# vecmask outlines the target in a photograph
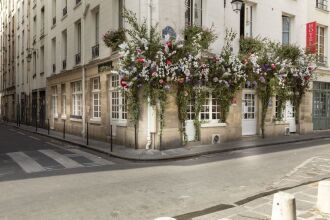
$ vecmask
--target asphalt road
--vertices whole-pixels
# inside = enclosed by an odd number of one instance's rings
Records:
[[[83,219],[101,219],[146,220],[161,216],[175,216],[181,219],[192,219],[229,206],[235,206],[237,202],[256,195],[288,185],[293,186],[330,176],[330,140],[324,140],[252,149],[227,153],[202,156],[185,160],[153,163],[135,163],[116,159],[55,141],[45,137],[37,136],[0,125],[0,219],[34,219],[62,219],[66,220]],[[309,174],[308,178],[290,180],[290,176],[296,175],[298,171],[300,176]],[[323,166],[322,171],[315,171],[315,167]]]

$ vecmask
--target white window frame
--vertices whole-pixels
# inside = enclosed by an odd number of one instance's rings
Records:
[[[54,118],[58,118],[58,101],[57,86],[53,86],[55,87],[52,87],[52,115]]]
[[[317,27],[317,41],[316,46],[317,52],[318,62],[323,65],[327,65],[327,56],[326,58],[327,50],[327,27],[318,24]],[[320,43],[322,38],[323,38],[323,44]],[[323,30],[323,35],[321,34],[321,30]]]
[[[92,119],[95,120],[100,120],[101,118],[101,95],[100,78],[98,77],[92,79],[92,95],[91,99],[92,103]]]
[[[72,83],[72,108],[71,113],[72,111],[72,116],[81,117],[82,115],[82,94],[82,81],[77,81]]]
[[[110,75],[110,83],[109,87],[110,97],[110,117],[111,121],[117,123],[122,124],[126,124],[127,122],[128,115],[127,110],[127,105],[125,95],[123,91],[120,91],[119,84],[119,75],[117,74],[114,74]]]
[[[328,0],[316,0],[316,8],[327,11],[328,9]]]
[[[290,17],[286,15],[282,15],[282,44],[288,45],[289,43],[290,45],[291,39],[291,21],[292,23],[291,19],[292,21],[291,17]],[[284,24],[286,18],[289,23],[288,26],[288,30],[286,30],[284,29],[285,25]],[[284,34],[288,34],[288,42],[284,42]]]
[[[244,36],[247,37],[253,37],[253,5],[246,4],[244,10],[245,15],[244,16]]]

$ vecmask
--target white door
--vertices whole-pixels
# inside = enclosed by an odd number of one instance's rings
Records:
[[[250,135],[256,135],[257,133],[257,129],[256,110],[256,100],[255,92],[253,91],[246,91],[248,92],[243,92],[242,103],[242,134],[243,136]]]
[[[194,123],[195,116],[195,112],[194,105],[190,102],[187,109],[187,120],[185,122],[185,129],[187,137],[187,140],[188,142],[195,141],[196,133],[196,129]]]
[[[295,133],[296,131],[296,127],[295,114],[295,110],[293,105],[291,101],[287,101],[286,103],[285,112],[285,120],[288,124],[289,122],[289,128],[291,133]]]

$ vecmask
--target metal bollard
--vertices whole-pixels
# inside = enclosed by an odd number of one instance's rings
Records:
[[[48,135],[50,135],[50,120],[48,118]]]
[[[87,121],[86,123],[86,140],[88,146],[89,144],[89,125]]]
[[[110,127],[110,152],[113,152],[113,133],[112,124]]]
[[[66,120],[62,121],[64,122],[63,127],[63,139],[65,139],[65,129],[66,125],[65,127]]]

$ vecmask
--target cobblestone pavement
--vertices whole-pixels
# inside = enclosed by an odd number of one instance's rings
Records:
[[[330,159],[325,155],[310,158],[285,175],[279,181],[275,182],[271,185],[266,187],[269,193],[273,190],[280,189],[291,188],[283,191],[293,194],[296,198],[297,214],[297,220],[330,220],[330,216],[320,212],[316,209],[317,193],[318,181],[315,182],[316,179],[320,180],[325,179],[330,177]],[[244,204],[230,209],[195,218],[192,220],[266,220],[271,219],[273,196],[273,194],[251,200],[250,202],[243,202]]]

